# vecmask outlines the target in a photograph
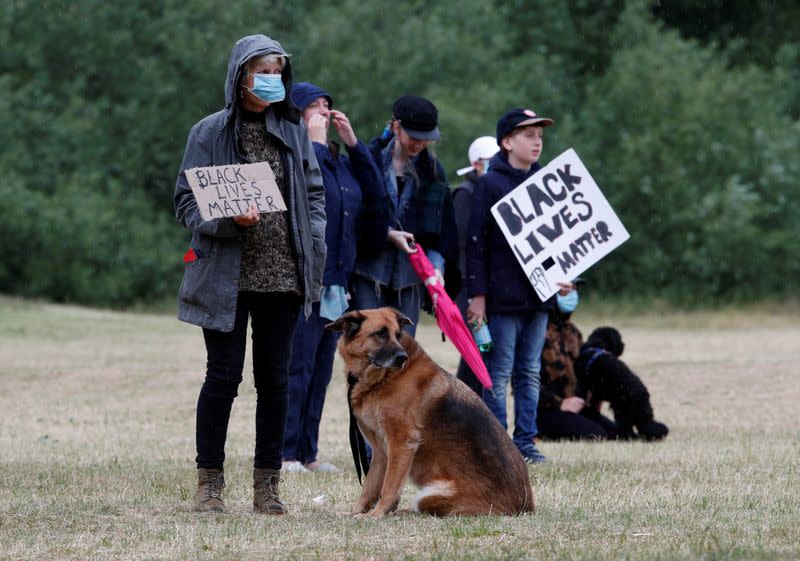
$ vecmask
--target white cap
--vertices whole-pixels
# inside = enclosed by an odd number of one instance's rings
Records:
[[[474,140],[471,144],[468,150],[468,157],[470,164],[482,159],[489,159],[499,151],[499,146],[495,137],[489,136],[483,136]],[[457,170],[457,175],[461,176],[471,172],[474,168],[471,164],[470,166]]]

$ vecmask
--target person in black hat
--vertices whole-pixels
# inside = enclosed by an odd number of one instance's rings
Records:
[[[424,288],[421,280],[411,266],[407,255],[416,251],[416,242],[422,246],[434,266],[441,281],[447,278],[448,292],[457,291],[459,286],[457,232],[452,198],[443,167],[431,150],[431,144],[440,138],[438,126],[438,109],[428,99],[414,95],[403,95],[392,104],[392,118],[381,136],[370,143],[370,149],[383,174],[388,201],[390,224],[382,250],[376,256],[358,256],[353,281],[354,307],[366,309],[390,305],[395,307],[414,322],[405,328],[413,337],[423,299]]]
[[[484,357],[494,387],[483,390],[483,399],[502,425],[506,427],[506,395],[509,381],[514,393],[515,425],[513,439],[527,463],[539,463],[547,460],[533,442],[537,432],[536,417],[540,386],[540,358],[545,339],[548,316],[554,298],[542,303],[534,290],[498,225],[491,215],[491,207],[542,167],[538,163],[542,148],[543,129],[554,124],[552,119],[539,116],[530,109],[513,108],[503,114],[497,122],[496,137],[501,151],[490,160],[489,172],[482,177],[474,195],[469,230],[470,239],[474,241],[467,257],[469,306],[467,310],[468,320],[479,324],[487,321],[492,340],[492,348]],[[571,283],[559,283],[563,295],[568,294],[572,287]]]

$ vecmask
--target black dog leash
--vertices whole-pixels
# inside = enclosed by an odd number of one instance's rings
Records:
[[[366,442],[361,432],[358,427],[353,411],[351,397],[353,389],[358,380],[358,378],[349,372],[347,379],[348,385],[348,393],[347,397],[350,416],[349,434],[351,451],[353,456],[355,466],[358,476],[359,482],[361,485],[362,469],[365,476],[367,475],[369,468],[370,460],[367,454],[367,449]]]

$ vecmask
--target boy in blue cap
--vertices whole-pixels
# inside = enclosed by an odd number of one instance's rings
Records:
[[[489,172],[482,176],[474,194],[469,232],[473,245],[467,256],[469,306],[467,312],[469,322],[487,322],[493,341],[492,349],[484,356],[493,385],[491,389],[484,389],[482,396],[487,405],[506,428],[506,396],[509,380],[514,394],[515,425],[513,439],[527,464],[547,461],[533,441],[537,433],[536,416],[540,385],[540,358],[545,339],[549,310],[552,306],[552,298],[543,303],[537,295],[492,215],[490,210],[493,205],[540,169],[538,161],[543,145],[543,129],[554,124],[552,119],[541,117],[529,109],[514,108],[506,112],[497,123],[496,136],[500,151],[490,161]],[[565,295],[571,289],[571,283],[559,283]]]

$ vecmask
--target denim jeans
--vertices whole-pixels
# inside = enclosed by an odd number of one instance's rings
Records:
[[[510,379],[514,398],[514,423],[513,440],[524,457],[534,455],[533,439],[537,432],[536,418],[540,387],[540,376],[541,354],[545,340],[548,317],[546,312],[511,313],[491,314],[488,319],[489,328],[493,341],[493,347],[485,356],[486,363],[493,385],[492,389],[483,389],[482,397],[489,408],[500,422],[503,427],[507,429],[506,399],[508,384]]]
[[[207,351],[207,369],[205,379],[198,398],[196,424],[197,468],[222,468],[225,460],[225,444],[232,405],[242,379],[249,319],[252,327],[252,349],[254,382],[257,393],[256,403],[254,468],[280,469],[284,427],[286,422],[288,399],[288,368],[293,333],[302,305],[302,299],[294,294],[242,292],[238,295],[234,329],[229,333],[204,328],[203,332]]]
[[[283,444],[283,459],[310,463],[317,460],[319,429],[327,388],[331,378],[334,359],[339,333],[326,330],[325,325],[331,321],[320,316],[320,302],[313,304],[312,313],[307,320],[300,318],[295,332],[289,369],[289,408]]]
[[[392,306],[409,318],[414,323],[403,328],[410,336],[414,337],[422,303],[422,284],[417,284],[400,290],[396,290],[356,274],[352,281],[352,296],[351,309],[370,309],[388,306]]]

